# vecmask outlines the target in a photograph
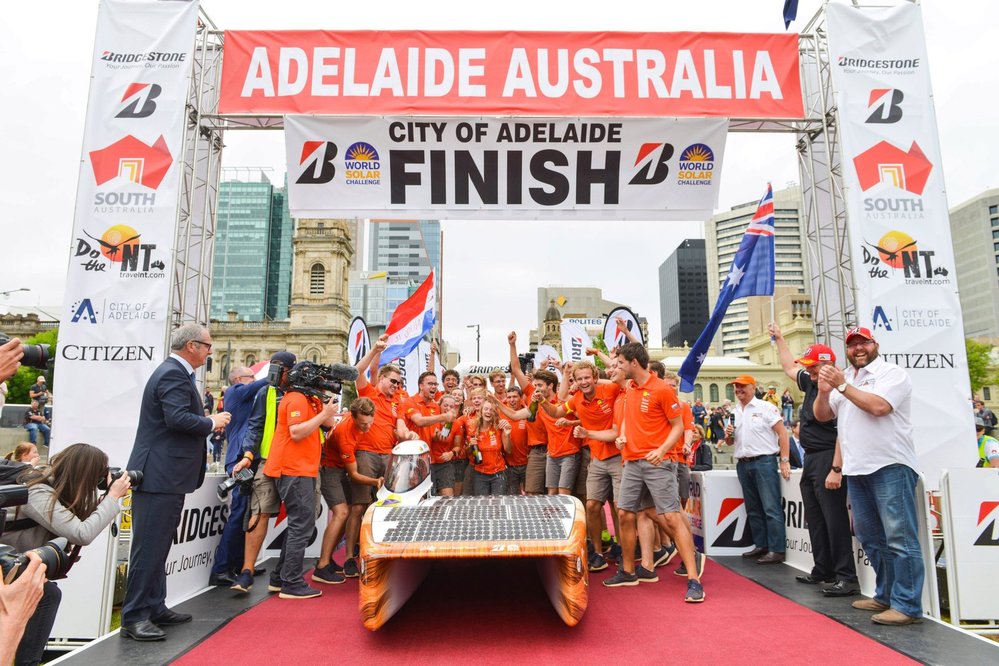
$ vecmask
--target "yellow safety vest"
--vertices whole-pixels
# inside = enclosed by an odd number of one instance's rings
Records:
[[[276,427],[277,397],[276,387],[271,386],[267,389],[265,408],[265,422],[260,449],[260,457],[265,460],[268,456],[270,447]]]

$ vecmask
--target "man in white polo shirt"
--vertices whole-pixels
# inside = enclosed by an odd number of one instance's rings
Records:
[[[917,462],[910,419],[912,387],[910,378],[903,369],[879,357],[879,346],[869,329],[857,326],[846,335],[846,355],[851,366],[845,372],[829,364],[820,369],[814,411],[817,421],[827,421],[837,417],[844,476],[849,477],[848,494],[852,509],[854,530],[876,572],[875,598],[856,601],[852,605],[860,610],[878,611],[871,619],[876,623],[886,625],[905,625],[921,621],[924,568],[917,526],[916,502]]]
[[[755,397],[756,379],[744,374],[732,381],[737,401],[731,410],[736,424],[729,423],[724,431],[726,444],[734,444],[734,456],[737,462],[736,470],[744,496],[748,519],[755,548],[742,556],[748,558],[756,558],[758,564],[776,564],[785,560],[786,540],[784,514],[782,509],[779,473],[785,480],[790,478],[789,437],[781,415],[776,406]]]

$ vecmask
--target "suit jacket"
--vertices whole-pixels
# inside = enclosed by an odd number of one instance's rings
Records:
[[[803,467],[803,462],[801,459],[796,440],[793,435],[789,435],[789,460],[791,469],[799,469]]]
[[[144,476],[139,488],[143,492],[181,494],[193,492],[204,481],[207,451],[206,439],[213,429],[213,421],[203,415],[203,399],[183,365],[174,358],[168,358],[154,372],[148,380],[143,393],[137,430],[132,452],[128,464],[128,469],[142,471]]]

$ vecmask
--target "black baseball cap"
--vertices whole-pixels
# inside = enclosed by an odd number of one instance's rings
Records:
[[[272,354],[270,361],[271,363],[280,365],[290,370],[296,363],[298,358],[293,353],[286,351],[280,351]]]

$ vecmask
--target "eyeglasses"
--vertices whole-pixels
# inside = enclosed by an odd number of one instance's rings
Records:
[[[392,386],[399,386],[402,384],[401,380],[390,378],[388,380]]]
[[[206,343],[202,341],[198,340],[192,340],[191,342],[207,347],[209,351],[214,347],[211,343]]]
[[[874,341],[866,339],[861,339],[863,340],[853,341],[846,344],[847,348],[854,348],[860,346],[864,346],[869,345],[874,343]]]

